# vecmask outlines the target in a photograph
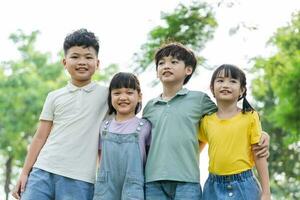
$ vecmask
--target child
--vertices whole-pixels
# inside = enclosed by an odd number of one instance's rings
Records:
[[[126,73],[120,72],[113,77],[110,83],[108,99],[109,114],[115,114],[115,118],[104,122],[101,129],[99,154],[101,155],[100,164],[95,189],[94,200],[123,200],[136,199],[140,200],[144,199],[144,165],[146,158],[146,150],[150,143],[150,134],[151,128],[150,124],[147,120],[139,118],[135,116],[141,109],[141,102],[142,96],[139,82],[136,76],[130,73]]]
[[[98,132],[101,123],[107,111],[106,99],[102,97],[107,95],[107,88],[102,87],[90,81],[95,71],[99,66],[99,61],[98,57],[99,45],[98,40],[94,34],[84,29],[80,29],[70,34],[65,38],[64,45],[64,55],[63,64],[71,76],[71,81],[64,87],[49,93],[45,102],[40,118],[39,125],[31,144],[19,179],[13,192],[13,196],[18,199],[26,200],[39,199],[45,200],[56,199],[91,200],[93,195],[94,183],[96,168],[98,140]]]
[[[201,124],[199,134],[200,140],[209,144],[209,176],[205,184],[203,194],[203,199],[207,200],[216,199],[247,199],[251,200],[258,199],[270,199],[270,191],[267,159],[264,157],[260,158],[252,153],[251,146],[256,146],[261,137],[261,127],[258,114],[250,105],[246,99],[246,78],[244,72],[235,66],[231,65],[221,65],[213,74],[210,85],[211,90],[217,102],[218,111],[212,115],[204,117]],[[259,175],[262,188],[262,194],[252,171],[254,161]],[[237,102],[243,98],[243,105],[241,110],[237,105]]]
[[[155,54],[155,60],[157,75],[163,86],[163,91],[160,96],[149,101],[144,109],[143,116],[151,122],[152,126],[152,135],[151,144],[145,170],[146,181],[145,192],[147,200],[184,199],[195,200],[199,200],[202,194],[200,185],[199,158],[199,149],[197,135],[199,125],[199,121],[204,115],[215,112],[217,108],[210,98],[205,93],[198,91],[191,91],[182,87],[188,82],[195,70],[197,63],[194,53],[179,43],[170,43],[161,47]],[[265,151],[268,145],[262,145]]]

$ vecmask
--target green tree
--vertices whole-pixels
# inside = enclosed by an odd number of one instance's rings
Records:
[[[269,164],[270,172],[272,179],[272,192],[277,198],[284,199],[300,199],[300,162],[294,162],[300,160],[300,97],[300,86],[299,82],[300,78],[300,12],[293,15],[291,23],[285,27],[279,28],[275,34],[270,40],[270,44],[277,48],[277,53],[268,58],[257,58],[255,61],[255,70],[257,77],[253,82],[253,94],[261,110],[264,129],[268,131],[271,135],[271,140]]]
[[[206,42],[212,38],[217,24],[213,14],[212,9],[208,4],[204,3],[200,3],[195,1],[190,6],[186,6],[183,4],[179,4],[175,10],[171,13],[162,13],[161,18],[164,24],[164,25],[155,27],[154,29],[150,31],[147,42],[141,46],[141,52],[134,55],[134,67],[136,72],[143,72],[153,61],[154,55],[156,50],[164,43],[169,41],[173,41],[180,42],[198,52],[198,51],[202,50]],[[200,57],[198,59],[200,63],[205,59]]]
[[[4,163],[0,165],[5,167],[4,190],[6,194],[6,199],[8,199],[8,195],[11,188],[11,179],[15,176],[13,173],[13,166],[20,167],[23,163],[26,154],[27,146],[31,137],[35,133],[36,125],[46,95],[49,91],[60,86],[67,81],[63,73],[63,66],[58,62],[50,62],[50,53],[40,53],[35,49],[35,45],[38,31],[34,31],[29,35],[24,34],[20,29],[16,33],[11,35],[10,38],[18,47],[21,57],[19,60],[14,61],[2,62],[0,66],[0,76],[1,80],[0,85],[0,135],[1,139],[0,144],[0,151],[1,155],[4,159]]]

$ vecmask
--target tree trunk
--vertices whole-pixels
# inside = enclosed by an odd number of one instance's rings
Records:
[[[9,195],[10,191],[10,188],[9,187],[11,183],[11,179],[12,167],[12,163],[13,159],[12,155],[9,155],[9,156],[6,162],[5,167],[6,165],[5,178],[5,182],[4,189],[6,196],[6,198],[4,199],[8,200]]]

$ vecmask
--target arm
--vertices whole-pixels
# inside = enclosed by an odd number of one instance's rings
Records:
[[[199,144],[199,148],[200,154],[204,148],[205,147],[207,143],[203,142],[198,140]]]
[[[252,148],[254,152],[254,154],[258,156],[259,157],[263,157],[268,158],[269,156],[269,149],[270,137],[267,132],[262,131],[262,135],[260,141],[257,145],[252,146]]]
[[[262,191],[261,200],[270,200],[271,198],[270,186],[269,181],[269,175],[267,158],[265,157],[259,157],[254,151],[253,153],[254,159],[257,170],[259,176],[262,189]],[[252,146],[254,150],[254,147],[258,146],[258,144],[254,144],[256,145],[252,145]]]
[[[28,152],[21,174],[14,190],[12,194],[16,199],[20,199],[20,193],[24,191],[28,176],[35,162],[50,133],[52,126],[53,122],[51,121],[47,121],[41,120],[40,122],[37,130],[30,146]]]

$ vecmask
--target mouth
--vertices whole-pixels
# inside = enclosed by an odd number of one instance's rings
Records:
[[[121,102],[117,104],[120,106],[126,106],[130,104],[126,102],[125,102]]]
[[[220,93],[223,94],[231,94],[231,91],[227,90],[221,90]]]
[[[173,73],[169,71],[165,71],[161,74],[164,76],[169,76],[173,74]]]
[[[76,71],[80,72],[84,72],[88,71],[88,68],[83,67],[79,67],[75,69]]]

